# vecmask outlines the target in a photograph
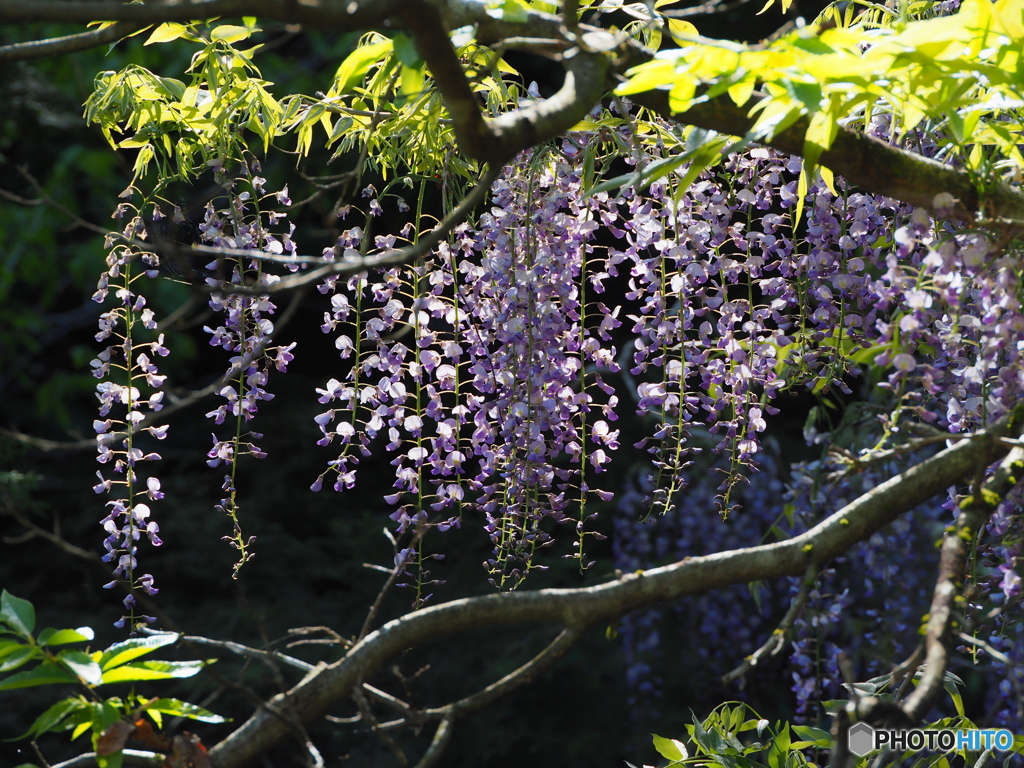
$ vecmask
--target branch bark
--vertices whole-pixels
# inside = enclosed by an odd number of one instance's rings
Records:
[[[0,47],[0,63],[5,63],[64,55],[115,42],[130,35],[139,29],[140,25],[128,22],[120,22],[105,28],[61,37],[12,44]]]

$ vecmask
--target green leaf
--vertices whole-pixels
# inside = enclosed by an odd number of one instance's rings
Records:
[[[395,54],[403,65],[414,68],[419,67],[423,64],[423,60],[419,55],[411,38],[403,33],[397,33],[393,38],[393,46]]]
[[[115,667],[147,654],[159,648],[175,643],[180,635],[176,633],[161,633],[142,638],[134,638],[115,644],[102,653],[99,662],[101,669],[105,672]]]
[[[717,739],[712,739],[711,734],[707,731],[702,723],[693,715],[693,727],[692,738],[704,753],[711,754],[715,753],[717,746]]]
[[[794,750],[803,749],[810,747],[830,748],[832,744],[831,734],[825,730],[809,726],[793,725],[792,728],[794,732],[802,740],[791,743],[790,748]]]
[[[26,733],[12,740],[20,740],[26,738],[34,738],[46,732],[60,730],[58,727],[64,719],[75,712],[88,708],[88,703],[79,697],[73,697],[59,701],[50,707],[37,718]]]
[[[672,761],[680,761],[688,758],[689,756],[684,743],[677,740],[665,738],[652,733],[652,738],[655,749],[664,757]]]
[[[0,595],[0,622],[7,625],[18,634],[25,638],[30,638],[35,625],[35,609],[29,601],[13,596],[5,588]]]
[[[0,660],[11,654],[20,648],[29,647],[21,641],[16,639],[0,637]]]
[[[115,723],[122,719],[122,712],[119,707],[115,705],[114,700],[107,700],[98,705],[93,705],[92,730],[91,739],[93,748],[96,752],[96,763],[99,768],[121,768],[123,757],[123,750],[118,750],[112,755],[100,755],[99,740],[106,730]]]
[[[715,145],[715,139],[709,137],[706,143],[698,143],[687,151],[649,164],[639,171],[625,174],[601,182],[585,192],[584,196],[591,196],[598,193],[627,186],[634,186],[640,189],[667,175],[680,166],[688,162],[696,156],[701,155],[706,152],[708,147]],[[703,169],[703,165],[694,177]]]
[[[494,18],[513,23],[524,22],[528,20],[530,9],[528,5],[521,0],[489,0],[486,4],[488,15]]]
[[[783,723],[778,733],[772,741],[767,756],[768,766],[771,768],[786,768],[790,746],[790,740],[789,727],[788,723]]]
[[[98,685],[101,681],[102,672],[100,666],[91,655],[79,650],[65,650],[58,653],[56,657],[59,663],[89,685]]]
[[[187,31],[187,27],[182,24],[174,22],[165,22],[156,27],[144,43],[146,46],[157,43],[169,42],[177,39],[183,36]]]
[[[331,92],[338,95],[351,92],[361,81],[370,68],[391,53],[393,48],[393,41],[389,39],[359,47],[346,58],[339,67],[335,75],[335,84]]]
[[[38,637],[37,641],[40,646],[52,646],[85,641],[89,641],[94,639],[94,633],[92,629],[88,627],[81,627],[77,629],[72,629],[56,630],[48,628],[42,631]]]
[[[32,647],[18,644],[18,647],[0,656],[0,673],[6,673],[18,668],[33,658],[37,656],[37,651]]]
[[[211,30],[211,40],[219,40],[228,43],[233,43],[247,38],[255,31],[259,29],[250,29],[244,26],[230,25],[221,25]]]
[[[47,661],[31,670],[13,675],[0,682],[0,690],[12,690],[53,684],[78,683],[78,679],[64,668],[56,664]]]
[[[202,722],[213,723],[220,723],[227,722],[227,719],[196,705],[173,698],[162,698],[151,701],[142,707],[142,711],[149,713],[156,712],[176,717],[183,717]]]
[[[944,687],[946,691],[950,696],[954,704],[957,714],[962,717],[965,716],[965,711],[962,697],[957,687],[952,681],[947,678],[944,682]]]
[[[425,84],[425,75],[423,66],[415,67],[411,67],[403,65],[400,71],[400,92],[405,100],[411,100],[417,97],[423,92]]]
[[[216,659],[204,660],[196,660],[180,662],[158,661],[145,661],[129,663],[104,672],[102,676],[102,684],[181,678],[191,677],[196,674],[207,664],[215,663]]]

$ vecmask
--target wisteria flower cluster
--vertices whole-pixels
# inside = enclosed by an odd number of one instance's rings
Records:
[[[580,133],[517,156],[494,182],[487,208],[413,263],[328,277],[319,287],[328,300],[321,330],[334,336],[340,366],[318,391],[320,445],[337,451],[312,488],[352,489],[361,463],[382,444],[394,468],[391,520],[401,536],[394,567],[411,571],[420,603],[429,580],[423,534],[479,521],[494,548],[484,565],[496,587],[515,588],[536,568],[560,528],[573,526],[573,556],[586,568],[585,541],[599,535],[593,517],[618,491],[604,481],[622,439],[614,423],[625,406],[649,429],[628,461],[644,468],[627,498],[630,520],[616,525],[616,556],[623,569],[757,541],[783,517],[796,532],[874,481],[836,459],[794,470],[784,508],[779,511],[781,473],[762,439],[782,391],[800,387],[823,397],[867,383],[871,426],[850,440],[810,425],[810,442],[831,441],[847,463],[869,464],[879,449],[897,446],[913,428],[951,437],[1005,414],[1019,398],[1024,378],[1021,257],[958,225],[828,179],[811,184],[796,222],[800,161],[763,147],[736,153],[683,187],[684,165],[644,186],[589,189],[589,170],[610,138],[602,133]],[[224,319],[207,327],[211,344],[229,352],[231,365],[208,417],[235,430],[214,439],[207,463],[226,468],[220,509],[232,517],[241,566],[252,554],[239,526],[235,468],[239,455],[263,456],[248,425],[265,400],[270,369],[285,370],[293,347],[272,347],[274,303],[258,289],[277,279],[264,269],[265,256],[296,251],[290,236],[269,231],[283,217],[259,208],[266,196],[257,166],[249,164],[227,189],[227,205],[210,205],[199,228],[203,245],[232,249],[233,257],[209,265],[222,282],[209,303]],[[151,357],[165,353],[161,344],[131,342],[134,323],[151,328],[144,301],[134,292],[130,248],[114,248],[100,293],[118,278],[120,307],[104,316],[104,339],[116,331],[122,343],[106,348],[95,363],[99,376],[120,370],[125,380],[100,390],[103,406],[125,405],[127,416],[98,424],[102,458],[125,475],[126,494],[106,522],[120,580],[147,589],[152,581],[134,577],[135,538],[154,525],[139,494],[158,499],[159,483],[141,488],[134,466],[151,457],[134,446],[142,405],[155,411],[160,379]],[[941,509],[913,529],[896,526],[824,572],[794,633],[795,690],[803,711],[839,681],[833,666],[851,594],[878,599],[871,609],[915,614],[882,589],[894,566],[942,526]],[[1020,602],[1020,512],[1010,499],[989,525],[990,543],[979,550],[988,570],[978,583],[986,599]],[[424,217],[419,209],[398,235],[369,234],[394,195],[366,187],[367,220],[350,226],[323,256],[327,263],[390,255],[417,242]],[[624,626],[635,682],[653,687],[654,612]],[[638,170],[678,152],[669,126],[656,141],[619,121],[617,143],[639,149],[625,162]],[[750,623],[742,646],[754,644],[763,619],[724,602],[703,604],[710,634]],[[1019,629],[1005,617],[988,622],[1006,639]],[[748,510],[742,537],[727,519],[742,506]],[[650,533],[632,532],[629,526],[655,513]],[[114,427],[126,428],[122,449],[114,450]],[[937,190],[935,209],[952,208],[954,203]],[[869,130],[884,135],[891,126],[872,119]],[[840,479],[822,491],[823,476]],[[991,649],[1008,647],[993,635]],[[921,152],[936,147],[919,138]]]
[[[705,381],[721,387],[696,392],[699,404],[719,417],[709,419],[709,431],[727,435],[717,448],[728,449],[730,438],[756,434],[755,420],[771,410],[768,404],[781,386],[805,385],[824,396],[831,388],[845,393],[862,374],[875,384],[866,410],[876,412],[856,428],[821,434],[813,424],[807,434],[813,443],[831,442],[845,460],[795,469],[788,503],[801,531],[905,465],[889,461],[866,471],[850,472],[849,457],[870,461],[873,450],[905,441],[921,423],[938,435],[971,430],[1007,413],[1019,399],[1022,380],[1019,254],[998,250],[981,236],[893,201],[847,189],[840,178],[834,190],[821,181],[811,187],[805,203],[805,222],[794,232],[791,214],[799,163],[762,148],[730,158],[723,171],[707,173],[683,195],[677,209],[694,211],[683,222],[699,250],[696,266],[681,267],[694,281],[677,305],[712,317],[704,326],[665,324],[656,288],[651,290],[644,311],[667,342],[652,346],[642,340],[634,373],[641,372],[650,348],[672,350],[689,342]],[[931,588],[926,579],[910,585],[902,574],[899,593],[887,588],[897,567],[929,552],[949,513],[938,507],[916,515],[914,526],[904,521],[853,550],[845,566],[825,570],[796,626],[791,662],[799,710],[812,719],[822,698],[838,695],[837,652],[882,643],[873,650],[896,663],[911,652]],[[1009,533],[1020,522],[1020,504],[1009,498],[987,531],[999,544],[978,549],[989,557],[978,575],[979,597],[999,604],[1019,594],[1018,545]],[[651,543],[637,544],[637,535],[622,529],[619,562],[630,567],[673,559],[686,555],[666,542],[653,558]],[[999,609],[985,626],[990,649],[1007,648],[1020,631],[1020,620]],[[884,639],[862,631],[854,640],[847,628],[883,614],[896,619],[896,629]],[[703,503],[686,494],[688,513],[710,526],[717,504],[706,491]],[[729,360],[749,365],[738,385],[728,378]],[[995,666],[1005,678],[1013,663],[1005,653]],[[672,543],[676,517],[669,513],[665,540]],[[626,640],[636,648],[647,648],[651,636]],[[645,283],[655,286],[660,273],[649,267]],[[1020,710],[1020,686],[1014,689],[1013,710]],[[722,487],[727,489],[737,474],[732,467]],[[939,194],[936,209],[953,206]],[[871,128],[882,134],[888,127],[881,120]],[[754,518],[772,506],[755,505]],[[737,421],[745,407],[754,417]],[[867,605],[862,615],[847,606]],[[735,318],[726,313],[740,301]],[[922,152],[935,147],[921,139]],[[623,224],[623,231],[647,221]],[[634,205],[632,215],[649,211]],[[754,398],[744,391],[749,380]],[[1019,680],[1019,669],[1006,679]],[[703,477],[693,491],[706,487]],[[758,367],[758,350],[766,360]]]
[[[92,362],[100,405],[99,418],[95,422],[99,462],[111,468],[112,476],[99,472],[98,494],[123,489],[124,496],[108,503],[111,512],[100,522],[107,533],[104,561],[117,562],[109,588],[122,584],[130,590],[124,601],[128,614],[117,622],[120,627],[155,618],[135,615],[135,588],[150,596],[157,593],[151,573],[137,574],[138,539],[145,534],[153,546],[160,546],[159,527],[148,503],[163,498],[160,479],[142,468],[161,456],[144,448],[147,438],[164,439],[167,425],[152,425],[153,415],[163,408],[163,381],[155,361],[169,354],[155,316],[140,291],[140,282],[160,275],[160,256],[142,247],[151,235],[141,214],[128,203],[121,203],[114,217],[134,214],[118,238],[112,238],[106,270],[100,278],[94,300],[103,303],[112,290],[120,305],[101,315],[97,341],[114,340]],[[265,389],[271,369],[285,371],[295,345],[272,346],[274,303],[250,289],[280,279],[262,272],[261,254],[295,254],[291,233],[276,236],[268,228],[285,218],[281,213],[260,211],[258,197],[267,197],[257,163],[243,168],[243,177],[229,182],[218,165],[218,181],[226,189],[227,208],[208,203],[203,222],[197,227],[202,245],[254,252],[253,260],[232,263],[214,258],[204,271],[207,285],[226,290],[210,292],[209,307],[224,317],[222,325],[207,328],[212,344],[230,352],[230,367],[217,393],[225,402],[206,415],[219,425],[232,418],[235,432],[224,440],[214,436],[207,463],[212,467],[225,466],[224,497],[216,507],[232,519],[233,531],[223,538],[241,552],[234,573],[250,558],[254,537],[244,537],[239,523],[235,471],[238,456],[265,457],[265,453],[253,442],[262,436],[242,429],[257,413],[259,403],[274,397]],[[148,226],[159,228],[167,215],[155,204]],[[288,205],[286,190],[272,195],[278,203]],[[245,293],[230,293],[230,285],[249,288]],[[125,413],[112,417],[113,410],[122,408]],[[141,341],[146,332],[156,340]]]
[[[97,460],[106,469],[96,472],[100,482],[93,488],[97,494],[117,492],[120,497],[107,502],[108,513],[100,522],[106,534],[103,561],[116,563],[112,579],[105,587],[126,586],[129,591],[123,602],[127,613],[116,622],[118,627],[133,626],[137,620],[153,622],[153,618],[136,614],[137,600],[131,590],[138,589],[148,595],[155,595],[154,578],[150,573],[138,573],[138,542],[144,534],[153,546],[160,546],[159,525],[153,518],[149,503],[164,498],[159,478],[148,470],[149,463],[160,459],[160,455],[147,449],[147,437],[162,441],[167,433],[167,426],[148,426],[147,417],[163,409],[163,377],[154,361],[169,354],[162,333],[153,341],[140,341],[140,331],[156,331],[157,323],[153,311],[146,306],[146,299],[138,290],[139,279],[145,274],[138,269],[135,249],[122,244],[110,250],[93,299],[102,304],[112,290],[119,304],[100,316],[97,341],[109,343],[91,363],[94,376],[102,381],[96,386],[100,417],[93,422],[97,438]],[[142,219],[138,215],[132,217],[122,233],[127,241],[145,235]],[[129,208],[122,204],[115,215],[121,217]]]
[[[260,403],[275,397],[266,389],[271,370],[286,371],[296,344],[271,346],[275,326],[270,318],[277,309],[268,294],[226,292],[211,292],[208,306],[224,319],[217,327],[203,326],[210,337],[209,345],[222,348],[230,354],[230,366],[216,394],[225,401],[205,415],[219,425],[230,419],[235,430],[225,439],[213,434],[213,445],[207,454],[207,463],[211,468],[225,467],[222,489],[224,496],[215,507],[232,520],[232,533],[222,538],[240,553],[232,572],[237,579],[239,569],[254,556],[251,550],[256,536],[244,537],[239,521],[240,504],[236,484],[237,460],[242,456],[265,458],[266,454],[254,441],[263,439],[260,433],[244,429],[258,412]],[[287,218],[279,212],[259,210],[261,197],[272,197],[282,205],[291,204],[286,190],[266,195],[258,163],[252,160],[228,189],[228,206],[220,210],[213,202],[207,205],[204,220],[199,227],[202,243],[213,247],[254,252],[252,259],[236,258],[231,262],[224,260],[209,265],[222,275],[230,269],[221,286],[245,286],[253,290],[281,279],[264,270],[262,256],[266,254],[295,256],[296,245],[291,238],[293,227],[284,235],[274,235],[269,228]]]
[[[535,564],[532,554],[552,540],[542,521],[574,522],[580,559],[590,497],[610,498],[610,493],[592,486],[589,478],[603,471],[619,435],[611,426],[617,399],[601,372],[618,370],[609,332],[620,323],[605,305],[589,301],[583,277],[591,270],[589,290],[600,294],[603,260],[594,256],[593,233],[599,228],[600,202],[583,199],[580,174],[551,151],[524,155],[496,181],[490,208],[475,230],[464,224],[419,267],[389,269],[373,282],[360,275],[342,286],[330,281],[332,311],[325,314],[324,331],[334,333],[343,359],[355,355],[347,380],[331,379],[320,391],[320,402],[333,407],[319,416],[323,446],[337,441],[343,449],[330,466],[336,491],[353,485],[359,460],[376,436],[386,436],[396,470],[395,491],[387,500],[398,507],[392,517],[400,533],[431,525],[443,530],[460,524],[467,508],[481,512],[495,552],[486,565],[496,584],[515,587]],[[363,241],[363,230],[355,227],[345,233],[333,250],[345,257]],[[378,249],[393,248],[394,238],[376,238]],[[326,474],[313,485],[319,490]]]

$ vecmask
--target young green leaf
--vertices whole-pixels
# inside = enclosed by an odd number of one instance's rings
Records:
[[[690,757],[684,743],[678,740],[665,738],[652,733],[652,738],[655,749],[664,757],[672,761],[680,761]]]
[[[372,66],[386,57],[393,49],[393,41],[389,39],[359,47],[348,56],[339,67],[335,75],[335,84],[331,92],[339,95],[351,92],[362,80],[364,76]]]
[[[89,704],[80,697],[71,697],[57,702],[41,714],[32,724],[29,730],[14,740],[19,740],[27,738],[35,738],[46,732],[60,730],[59,726],[69,715],[87,708]]]
[[[218,40],[228,43],[234,43],[246,39],[255,31],[259,31],[258,28],[251,30],[245,27],[234,25],[220,25],[212,30],[211,35],[211,39]]]
[[[35,609],[29,601],[11,595],[6,589],[0,593],[0,624],[5,624],[22,637],[30,637],[35,626]]]
[[[73,684],[79,682],[77,678],[64,668],[51,662],[45,662],[31,670],[15,674],[0,682],[0,690],[10,690],[54,684]]]
[[[49,628],[42,631],[38,636],[37,641],[40,646],[52,646],[92,640],[94,637],[94,633],[92,629],[88,627],[81,627],[77,629],[70,629],[56,630]]]
[[[113,683],[182,678],[190,677],[196,674],[207,664],[214,663],[216,659],[204,660],[196,660],[180,662],[160,661],[142,661],[125,664],[104,672],[102,676],[102,684],[108,684]]]
[[[74,650],[65,650],[58,653],[56,657],[58,662],[87,684],[91,686],[98,685],[101,681],[101,673],[100,665],[88,654],[82,651]]]
[[[7,673],[23,665],[28,661],[37,656],[37,651],[33,647],[19,644],[5,652],[0,652],[0,673]]]
[[[187,29],[185,25],[174,22],[165,22],[156,27],[144,43],[146,46],[157,43],[169,42],[177,39],[183,36]]]
[[[101,669],[105,672],[134,659],[145,655],[159,648],[175,643],[179,637],[177,633],[161,633],[141,638],[134,638],[115,644],[102,653],[99,662]]]
[[[227,719],[196,705],[173,698],[161,698],[153,700],[141,707],[142,711],[152,714],[157,712],[175,717],[183,717],[202,722],[211,723],[224,723]]]

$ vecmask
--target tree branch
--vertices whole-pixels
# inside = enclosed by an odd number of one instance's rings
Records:
[[[801,613],[811,588],[815,584],[819,568],[813,561],[808,567],[803,579],[799,592],[793,599],[789,608],[781,621],[765,642],[752,654],[746,658],[741,664],[721,677],[721,682],[725,685],[741,678],[757,665],[766,657],[777,655],[785,646],[792,626]]]
[[[971,496],[964,500],[957,521],[946,529],[942,544],[938,577],[934,591],[925,635],[926,651],[924,672],[918,685],[905,702],[903,707],[910,721],[916,724],[924,717],[942,692],[951,644],[959,631],[963,612],[957,604],[967,575],[970,550],[978,533],[998,504],[1019,481],[1024,463],[1024,448],[1015,446],[1000,463],[993,475]],[[975,460],[983,466],[993,459],[986,457]]]
[[[0,22],[31,22],[42,21],[72,23],[87,23],[98,20],[133,22],[142,26],[172,21],[182,22],[198,19],[250,15],[271,19],[285,23],[297,23],[344,31],[367,29],[381,24],[402,10],[403,0],[151,0],[144,5],[123,3],[118,0],[32,0],[0,0]]]
[[[67,36],[0,46],[0,64],[69,54],[119,41],[140,29],[141,25],[128,22],[120,22],[105,28]]]
[[[466,598],[427,608],[389,622],[352,647],[343,659],[310,672],[298,685],[268,702],[268,710],[286,708],[308,722],[351,694],[354,688],[377,673],[389,660],[413,645],[473,628],[521,623],[557,623],[576,633],[642,607],[737,584],[803,574],[812,561],[825,562],[850,548],[909,510],[976,472],[979,440],[993,446],[993,460],[1005,454],[1009,448],[997,439],[1011,434],[1011,416],[945,450],[881,484],[803,534],[786,541],[692,558],[637,574],[629,574],[606,584],[580,589],[554,589]],[[288,736],[290,731],[267,710],[260,710],[209,752],[217,768],[242,768]]]

